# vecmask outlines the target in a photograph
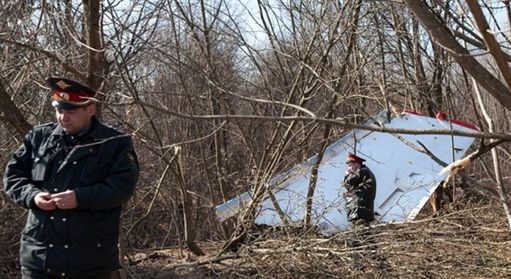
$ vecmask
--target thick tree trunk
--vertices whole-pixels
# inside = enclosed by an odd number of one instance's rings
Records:
[[[8,127],[12,127],[16,133],[17,136],[21,138],[30,130],[32,126],[28,123],[20,111],[11,99],[10,95],[7,93],[6,86],[0,78],[0,120],[4,122]]]
[[[438,17],[427,5],[423,0],[405,0],[405,2],[419,20],[435,42],[445,48],[452,56],[459,65],[465,70],[489,93],[503,106],[511,112],[511,91],[497,78],[492,74],[482,65],[462,46],[458,43],[453,33]]]
[[[84,0],[85,29],[88,49],[88,56],[87,83],[91,88],[96,89],[100,87],[104,71],[104,60],[102,38],[102,33],[100,21],[101,17],[100,15],[101,1],[99,0]]]
[[[104,54],[103,45],[101,21],[101,0],[83,0],[85,28],[85,34],[87,46],[87,80],[86,82],[89,87],[95,90],[101,90],[102,85],[106,71],[106,63]],[[98,106],[97,114],[96,116],[101,117],[101,110]],[[102,99],[102,95],[98,94],[96,98]]]

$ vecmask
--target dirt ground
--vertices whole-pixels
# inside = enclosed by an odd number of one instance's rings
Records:
[[[311,233],[305,234],[293,230],[279,229],[270,229],[260,234],[256,240],[241,247],[238,251],[218,255],[222,243],[199,243],[200,247],[206,251],[206,256],[196,257],[184,250],[174,248],[135,253],[130,257],[131,263],[128,269],[132,278],[511,278],[511,240],[507,222],[500,204],[476,205],[432,218],[424,214],[419,220],[405,224],[377,225],[368,229],[363,228],[328,236]]]
[[[218,254],[224,242],[203,242],[198,244],[207,255],[198,257],[185,249],[174,247],[156,250],[130,251],[126,259],[126,269],[129,278],[183,278],[187,279],[204,278],[511,278],[511,239],[506,218],[500,202],[466,204],[462,207],[446,212],[434,218],[426,213],[420,215],[418,220],[404,224],[375,225],[370,228],[360,228],[327,236],[312,232],[303,233],[300,229],[280,228],[268,228],[254,235],[249,243],[243,244],[238,251]],[[15,261],[2,262],[0,278],[19,278]]]

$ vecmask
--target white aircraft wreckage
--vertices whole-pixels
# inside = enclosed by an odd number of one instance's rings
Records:
[[[341,184],[346,171],[345,158],[350,151],[366,159],[365,163],[375,175],[377,182],[377,192],[374,204],[376,223],[401,223],[414,219],[439,184],[447,177],[448,173],[440,173],[443,167],[432,158],[431,154],[448,164],[462,158],[473,142],[475,138],[446,135],[422,135],[394,134],[355,129],[332,144],[327,148],[318,171],[318,178],[313,201],[312,224],[317,226],[327,233],[348,229],[350,225],[347,219],[344,196],[345,189]],[[304,218],[307,194],[311,172],[316,156],[314,156],[305,162],[296,166],[291,169],[272,178],[268,184],[282,212],[287,216],[290,223],[300,224]],[[398,128],[422,130],[439,129],[474,132],[479,130],[475,125],[457,120],[441,120],[405,110],[401,115],[388,120],[386,112],[382,112],[366,122],[365,125],[376,125],[391,128]],[[276,226],[284,224],[271,199],[267,197],[261,204],[254,223]],[[251,198],[251,193],[247,192],[216,207],[216,214],[222,221],[237,214]]]

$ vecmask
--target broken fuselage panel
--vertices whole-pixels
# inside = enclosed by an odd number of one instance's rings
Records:
[[[428,154],[428,151],[441,161],[449,164],[463,157],[475,138],[449,135],[405,134],[395,134],[356,129],[327,147],[318,171],[318,178],[313,200],[312,213],[313,224],[319,227],[325,232],[333,232],[349,228],[343,195],[346,191],[341,185],[346,170],[345,159],[348,153],[353,152],[366,159],[365,165],[369,167],[375,175],[377,182],[377,192],[374,205],[377,222],[387,223],[392,222],[403,222],[414,219],[439,184],[446,178],[447,174],[439,174],[443,167]],[[272,178],[268,184],[275,198],[273,202],[269,197],[263,200],[255,220],[255,224],[280,225],[284,223],[300,224],[304,218],[311,171],[317,156],[313,156],[305,162]],[[458,131],[479,131],[474,125],[456,120],[440,120],[411,112],[406,112],[387,121],[386,112],[382,112],[369,120],[366,124],[396,128],[420,130],[443,129]],[[216,207],[216,212],[219,219],[224,220],[237,214],[251,199],[251,194],[247,192]],[[275,200],[284,215],[278,213],[274,206]],[[282,222],[285,217],[287,222]]]

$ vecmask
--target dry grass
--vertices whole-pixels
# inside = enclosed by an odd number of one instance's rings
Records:
[[[251,243],[243,245],[236,253],[216,254],[221,250],[222,242],[200,243],[201,247],[208,255],[198,258],[178,248],[137,251],[131,251],[129,255],[129,273],[131,278],[511,278],[511,240],[507,222],[500,204],[494,201],[474,203],[467,201],[461,201],[464,208],[432,218],[426,212],[421,215],[419,220],[405,224],[378,225],[368,229],[361,229],[339,233],[328,237],[311,232],[305,234],[295,229],[266,229],[253,236]],[[0,278],[14,278],[18,275],[16,262],[18,229],[3,226],[1,230],[3,246],[0,267]],[[21,223],[24,219],[17,208],[4,204],[2,214],[14,223]]]
[[[289,230],[268,230],[261,234],[253,243],[243,246],[238,252],[218,256],[214,253],[219,250],[219,243],[202,244],[209,252],[209,256],[194,259],[189,256],[180,256],[175,249],[152,251],[142,255],[136,264],[129,267],[134,278],[202,278],[206,277],[229,278],[507,278],[511,277],[511,243],[507,223],[499,204],[491,203],[486,205],[474,205],[469,208],[434,218],[426,218],[411,223],[380,226],[341,233],[328,237],[310,233],[305,235]]]

